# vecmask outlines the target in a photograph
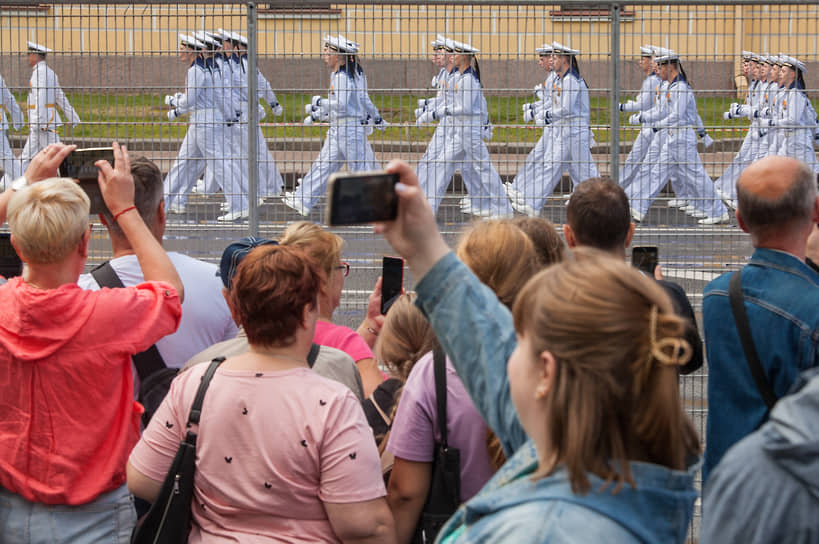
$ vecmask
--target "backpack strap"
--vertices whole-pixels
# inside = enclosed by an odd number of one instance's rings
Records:
[[[312,368],[317,360],[320,350],[320,345],[317,344],[313,342],[307,356],[307,362],[309,367]]]
[[[729,283],[729,300],[746,361],[758,390],[768,409],[772,408],[778,400],[766,376],[758,356],[752,337],[744,303],[744,298],[741,286],[741,270],[737,270],[732,276]]]
[[[155,344],[139,354],[132,355],[132,359],[137,371],[140,381],[144,381],[152,374],[167,367]],[[121,280],[116,273],[109,261],[105,262],[91,270],[91,274],[94,278],[100,287],[119,288],[125,287]]]
[[[442,348],[438,347],[433,352],[434,373],[436,394],[437,413],[437,417],[441,438],[441,445],[444,450],[448,450],[447,419],[447,400],[446,377],[446,357]]]

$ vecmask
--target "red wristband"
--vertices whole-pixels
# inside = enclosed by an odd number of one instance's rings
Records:
[[[117,222],[118,218],[128,211],[137,209],[135,205],[133,205],[121,211],[113,216],[113,222]]]

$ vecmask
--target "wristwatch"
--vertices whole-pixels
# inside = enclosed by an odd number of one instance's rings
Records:
[[[15,192],[23,189],[29,185],[28,179],[24,176],[20,176],[12,181],[10,188]]]

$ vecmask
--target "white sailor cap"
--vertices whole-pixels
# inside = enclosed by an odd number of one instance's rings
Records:
[[[650,57],[654,56],[655,47],[651,45],[644,45],[640,47],[640,53],[642,57]]]
[[[579,54],[580,52],[579,50],[573,49],[558,42],[554,41],[552,44],[554,54],[574,56]]]
[[[664,55],[655,57],[654,60],[657,64],[666,64],[673,61],[679,60],[679,55],[672,50],[667,50]]]
[[[244,45],[248,45],[248,41],[246,37],[236,32],[225,30],[220,27],[217,31],[221,36],[223,41],[228,40]]]
[[[205,31],[205,33],[210,39],[214,40],[220,44],[225,41],[225,39],[221,33],[222,32],[216,31],[218,32]]]
[[[784,63],[779,55],[771,55],[770,54],[769,59],[770,64],[778,66],[784,66]]]
[[[27,47],[29,51],[35,53],[43,55],[52,52],[52,50],[44,46],[37,43],[31,41],[27,41]]]
[[[655,60],[660,57],[666,56],[666,55],[674,53],[671,49],[663,47],[655,46],[653,49],[653,56]]]
[[[535,49],[536,53],[540,56],[548,55],[552,53],[554,49],[551,44],[546,43]]]
[[[183,45],[196,50],[201,50],[206,48],[205,44],[190,35],[179,33],[179,42]]]
[[[765,63],[771,65],[775,64],[774,63],[771,55],[767,54],[763,54],[759,56],[760,62]]]
[[[431,42],[430,43],[433,49],[437,49],[444,48],[447,38],[444,36],[440,34],[436,35],[436,39]]]
[[[192,33],[193,37],[204,45],[206,49],[212,50],[217,49],[221,46],[221,42],[214,39],[210,36],[210,34],[204,31],[196,31]]]
[[[332,49],[342,53],[355,54],[359,53],[360,45],[347,39],[343,35],[339,34],[338,36],[325,35],[323,39],[324,44]]]
[[[780,58],[784,66],[787,66],[795,70],[798,70],[804,73],[806,70],[806,66],[803,62],[799,60],[794,57],[780,53]]]
[[[452,47],[454,52],[461,53],[472,54],[480,52],[478,49],[467,43],[458,41],[452,40]]]
[[[741,58],[746,59],[752,59],[755,55],[753,52],[745,50],[744,49],[741,53]]]

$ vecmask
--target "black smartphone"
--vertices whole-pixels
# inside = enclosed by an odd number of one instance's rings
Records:
[[[91,214],[101,214],[107,209],[101,194],[98,182],[98,169],[94,164],[99,160],[107,160],[113,167],[114,159],[112,148],[100,147],[74,150],[64,160],[59,168],[59,176],[80,180],[79,184],[89,197]]]
[[[372,172],[338,173],[332,175],[329,180],[327,203],[327,221],[330,226],[364,224],[382,221],[394,220],[397,216],[398,199],[394,188],[399,179],[398,174],[390,174],[382,171]]]
[[[6,279],[17,276],[22,275],[23,264],[13,247],[10,241],[10,233],[0,233],[0,275]]]
[[[402,293],[404,263],[403,258],[384,256],[382,262],[381,308],[380,309],[381,315],[386,314],[390,307]]]
[[[653,277],[655,268],[659,264],[658,255],[658,246],[635,246],[632,250],[632,265],[649,275]]]

